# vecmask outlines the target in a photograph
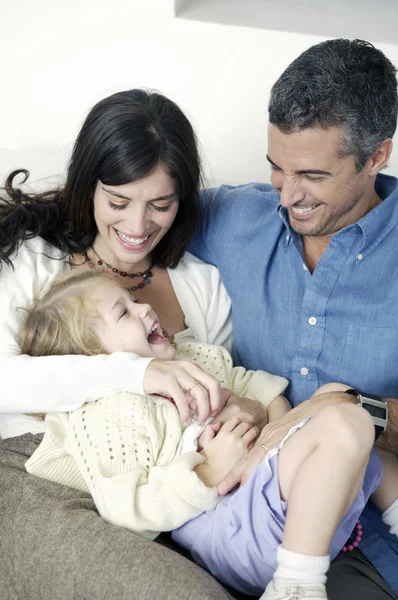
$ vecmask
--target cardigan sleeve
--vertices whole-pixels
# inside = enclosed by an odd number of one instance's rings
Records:
[[[208,305],[205,311],[208,333],[207,343],[218,346],[222,346],[231,352],[233,339],[232,326],[231,302],[221,278],[219,270],[215,267],[211,265],[207,265],[209,272],[209,296]]]
[[[179,358],[187,358],[198,364],[206,371],[218,379],[222,386],[231,390],[235,395],[248,398],[252,400],[260,402],[263,406],[267,406],[274,398],[283,393],[288,385],[288,380],[282,377],[263,371],[259,371],[247,370],[242,367],[233,367],[232,358],[225,348],[206,344],[182,343],[177,346],[177,350]]]
[[[153,539],[161,532],[175,529],[204,511],[214,509],[219,499],[216,489],[206,487],[193,469],[205,460],[204,456],[196,452],[190,452],[176,457],[176,451],[181,434],[180,425],[176,408],[166,400],[122,392],[97,402],[88,404],[70,414],[70,427],[67,450],[74,458],[102,517],[109,522],[130,529],[148,539]]]
[[[115,390],[124,389],[143,394],[143,381],[146,368],[151,359],[143,359],[134,354],[120,353],[92,357],[80,356],[61,356],[33,357],[21,355],[18,339],[20,326],[24,317],[24,309],[29,308],[36,296],[49,286],[55,278],[66,270],[65,262],[58,251],[40,238],[35,238],[22,246],[13,262],[14,269],[3,264],[0,273],[0,377],[1,384],[0,403],[0,413],[29,413],[73,410],[87,401],[110,393]]]
[[[186,323],[192,329],[194,340],[224,347],[231,351],[233,338],[231,308],[231,302],[217,268],[212,265],[205,263],[186,252],[176,269],[169,269],[169,273],[173,287],[185,316]],[[177,333],[176,339],[180,338]]]
[[[235,395],[248,398],[260,402],[265,408],[275,398],[279,395],[282,394],[288,385],[288,380],[282,377],[260,370],[256,371],[250,370],[246,370],[241,366],[232,368],[231,374],[230,389]]]

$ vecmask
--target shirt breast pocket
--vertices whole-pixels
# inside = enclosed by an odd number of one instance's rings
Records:
[[[398,328],[382,327],[362,327],[349,325],[342,356],[342,360],[339,373],[339,381],[354,386],[363,391],[398,398]]]

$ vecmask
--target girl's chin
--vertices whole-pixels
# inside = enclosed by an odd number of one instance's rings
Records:
[[[161,360],[174,360],[176,357],[176,351],[171,347],[169,347],[166,351],[166,349],[162,352],[157,353],[155,357],[156,359]]]

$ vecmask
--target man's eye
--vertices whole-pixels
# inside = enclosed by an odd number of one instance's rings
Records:
[[[310,181],[315,182],[320,182],[324,180],[324,178],[323,176],[307,175],[306,174],[306,178]]]

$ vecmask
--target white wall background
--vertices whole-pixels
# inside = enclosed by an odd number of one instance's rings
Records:
[[[270,179],[266,162],[266,108],[271,85],[286,66],[303,50],[326,38],[314,36],[198,22],[175,18],[171,0],[1,0],[0,9],[1,28],[0,45],[1,78],[0,113],[0,179],[13,168],[24,167],[30,169],[33,181],[64,172],[73,141],[88,110],[96,101],[113,92],[133,87],[156,88],[176,101],[191,119],[200,139],[207,177],[216,181],[241,182]],[[377,44],[398,66],[398,32],[396,44]],[[389,172],[398,175],[398,147],[390,164]]]

